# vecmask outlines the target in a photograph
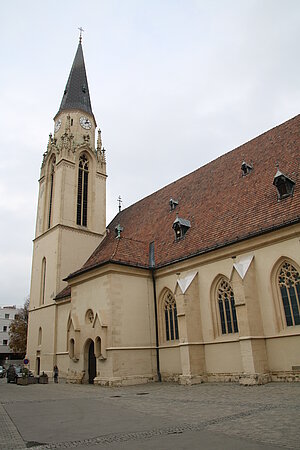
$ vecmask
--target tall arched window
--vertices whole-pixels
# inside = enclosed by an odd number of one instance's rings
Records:
[[[77,204],[77,225],[87,226],[87,214],[88,192],[88,175],[89,171],[88,160],[85,155],[81,155],[79,160],[78,177],[78,181]]]
[[[177,312],[176,302],[174,297],[170,291],[169,291],[164,295],[163,302],[164,319],[165,325],[165,335],[166,341],[171,341],[179,339]]]
[[[235,306],[234,295],[230,282],[224,279],[221,279],[217,287],[217,300],[218,304],[220,321],[222,334],[234,333],[238,332],[238,326],[236,313]]]
[[[278,278],[278,283],[281,295],[282,302],[287,326],[300,325],[300,277],[299,273],[295,267],[289,262],[285,261],[281,266],[279,271]]]
[[[45,303],[45,292],[46,274],[46,258],[44,257],[42,261],[41,272],[41,280],[40,297],[40,303],[41,305]]]
[[[51,225],[52,213],[53,194],[54,179],[55,167],[55,162],[56,162],[55,158],[56,157],[52,158],[50,168],[50,188],[49,201],[48,220],[48,227],[49,229]]]

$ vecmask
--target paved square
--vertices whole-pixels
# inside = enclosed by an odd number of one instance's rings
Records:
[[[161,450],[176,449],[242,450],[300,449],[300,383],[273,383],[262,386],[243,387],[236,384],[204,384],[192,386],[180,386],[175,384],[159,383],[118,388],[107,388],[90,385],[69,385],[64,383],[43,385],[17,386],[0,379],[0,450],[33,448],[37,450],[46,449],[75,448],[80,449],[135,450],[154,449]]]

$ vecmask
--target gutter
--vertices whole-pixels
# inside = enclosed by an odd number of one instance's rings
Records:
[[[155,331],[156,343],[155,341],[156,347],[155,345],[156,351],[156,359],[157,373],[158,381],[161,382],[160,364],[159,345],[158,321],[157,302],[156,288],[155,271],[155,261],[154,246],[154,242],[149,243],[149,264],[152,277],[153,293],[154,304],[155,322]]]

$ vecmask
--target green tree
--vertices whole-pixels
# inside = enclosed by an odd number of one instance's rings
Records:
[[[15,317],[15,319],[11,322],[9,330],[9,334],[10,340],[9,345],[13,353],[21,354],[23,358],[26,354],[27,338],[28,318],[29,302],[29,298],[28,297],[25,302],[23,307]]]

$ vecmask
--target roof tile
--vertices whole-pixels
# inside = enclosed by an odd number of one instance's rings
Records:
[[[155,262],[157,267],[220,247],[232,242],[241,240],[300,220],[300,180],[299,176],[300,148],[300,114],[294,118],[272,129],[265,133],[139,201],[118,214],[109,225],[107,235],[84,265],[73,276],[109,261],[118,262],[141,267],[149,267],[149,243],[155,241]],[[277,167],[296,182],[293,196],[278,202],[276,189],[272,184]],[[191,221],[191,226],[182,240],[176,241],[172,226],[177,214],[182,218]],[[244,177],[240,166],[244,160],[253,165],[253,170]],[[123,228],[121,238],[116,239],[114,230],[119,223]],[[172,197],[179,201],[177,207],[171,212],[169,202]]]

